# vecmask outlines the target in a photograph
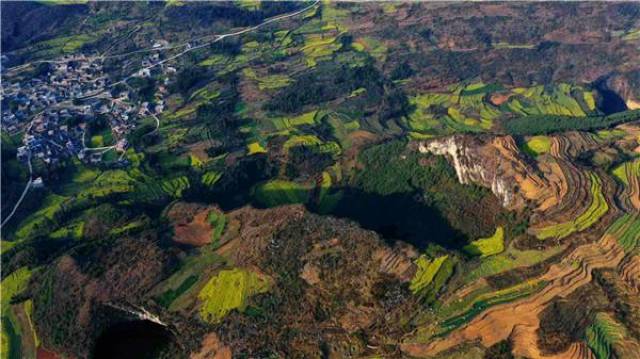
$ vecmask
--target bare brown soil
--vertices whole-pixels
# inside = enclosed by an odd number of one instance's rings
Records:
[[[195,246],[202,246],[211,243],[212,239],[212,233],[213,229],[208,220],[209,212],[216,209],[213,207],[189,203],[180,202],[172,205],[167,212],[167,217],[171,220],[174,232],[173,238],[175,242]]]
[[[215,333],[208,333],[203,339],[201,348],[199,352],[190,354],[190,359],[232,359],[232,353],[231,349],[223,344]]]

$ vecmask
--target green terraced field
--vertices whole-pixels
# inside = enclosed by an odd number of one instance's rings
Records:
[[[272,122],[276,130],[280,131],[284,130],[288,130],[296,127],[302,125],[311,125],[315,123],[317,111],[312,111],[295,117],[287,118],[275,118],[271,119]]]
[[[640,216],[631,214],[625,214],[618,219],[608,228],[607,233],[615,237],[620,245],[623,247],[624,251],[628,253],[637,248],[640,243]]]
[[[161,185],[162,190],[171,196],[177,198],[181,197],[184,191],[190,188],[190,184],[189,179],[185,176],[182,176],[168,180],[163,181]]]
[[[488,308],[495,305],[510,302],[528,296],[540,290],[547,284],[541,281],[527,281],[522,283],[502,290],[491,292],[485,292],[465,297],[463,301],[456,302],[447,307],[439,308],[439,314],[447,318],[440,323],[441,331],[439,335],[443,335],[469,322],[479,314]]]
[[[561,83],[551,87],[537,86],[526,88],[516,88],[508,90],[497,84],[485,84],[481,82],[477,82],[466,85],[461,83],[449,86],[450,92],[438,92],[419,94],[414,97],[410,98],[410,103],[415,106],[415,110],[408,118],[411,130],[424,134],[446,134],[458,132],[483,132],[491,130],[494,126],[494,120],[515,115],[519,116],[530,115],[561,115],[584,116],[596,109],[592,94],[581,87]],[[488,101],[486,94],[495,92],[511,95],[508,101],[499,106],[494,105]],[[541,153],[547,151],[544,141],[539,139],[532,143]],[[579,98],[573,98],[574,94],[579,94]]]
[[[428,259],[424,254],[416,260],[415,264],[417,265],[418,269],[416,273],[412,279],[410,283],[410,288],[413,293],[416,294],[426,288],[432,281],[438,272],[445,261],[447,260],[448,256],[446,255],[435,258],[432,260]]]
[[[154,292],[159,293],[155,297],[159,304],[171,311],[181,310],[188,301],[189,293],[195,289],[200,281],[205,281],[207,277],[202,278],[208,269],[214,268],[224,262],[223,258],[207,249],[201,249],[199,253],[190,257],[183,262],[178,270],[154,289]],[[206,283],[202,282],[202,286]]]
[[[575,232],[581,231],[591,226],[603,216],[607,212],[609,208],[605,198],[602,193],[601,182],[599,178],[594,173],[590,173],[590,178],[591,184],[590,188],[591,196],[591,202],[589,207],[575,219],[571,221],[550,226],[535,231],[536,237],[542,240],[550,238],[563,238]]]
[[[472,242],[468,245],[464,247],[465,251],[472,256],[477,256],[486,257],[498,254],[504,251],[504,229],[501,227],[497,227],[495,233],[491,237],[478,239]]]
[[[525,152],[527,152],[535,156],[537,156],[549,152],[551,148],[551,139],[547,136],[532,136],[526,143],[524,147]]]
[[[627,331],[625,327],[613,319],[609,314],[600,312],[594,316],[593,323],[586,329],[586,337],[588,345],[598,359],[611,359],[613,354],[612,347],[615,345],[622,342],[627,335]]]
[[[506,251],[496,255],[488,257],[482,259],[480,264],[469,272],[465,277],[465,282],[472,282],[480,278],[486,277],[502,273],[515,268],[522,267],[527,267],[545,260],[561,252],[565,247],[552,247],[544,251],[534,250],[518,250],[510,246]]]
[[[314,186],[285,180],[273,180],[258,186],[255,190],[254,197],[260,203],[268,207],[273,207],[286,204],[303,204],[309,201],[311,191]]]
[[[635,177],[640,178],[640,159],[636,159],[634,160],[625,162],[616,167],[612,170],[612,174],[621,182],[628,186],[629,184],[629,177],[631,176]]]
[[[292,80],[289,76],[285,75],[276,74],[272,75],[261,76],[257,74],[253,69],[249,68],[245,68],[243,71],[244,76],[248,79],[252,81],[257,82],[260,90],[275,90],[280,88],[285,87],[290,84]]]
[[[546,88],[541,85],[528,88],[518,88],[512,89],[516,96],[511,97],[505,106],[513,113],[521,115],[538,115],[547,114],[577,116],[586,116],[588,111],[595,109],[593,108],[584,109],[581,105],[581,101],[571,96],[574,90],[584,93],[582,88],[573,86],[566,84],[559,84],[551,89]]]
[[[10,302],[13,297],[26,289],[32,273],[27,267],[22,267],[4,278],[0,284],[1,299],[2,307],[0,313],[2,324],[2,344],[0,350],[0,356],[7,359],[11,354],[14,358],[19,352],[20,340],[20,336],[28,333],[21,333],[20,328],[11,311]]]
[[[209,187],[213,187],[218,180],[222,177],[222,173],[214,171],[208,171],[203,174],[201,179],[201,183]]]
[[[305,56],[306,65],[309,67],[315,67],[319,61],[321,61],[330,58],[333,53],[339,50],[341,46],[336,37],[329,36],[329,35],[310,34],[305,36],[305,44],[301,49]]]
[[[59,195],[52,194],[46,197],[40,210],[35,212],[29,216],[20,224],[19,229],[15,232],[16,240],[20,240],[32,237],[40,233],[45,233],[56,224],[56,216],[63,212],[63,204],[67,198]]]
[[[199,293],[198,298],[201,302],[200,313],[201,318],[206,321],[212,323],[218,322],[231,311],[236,309],[242,311],[246,307],[248,299],[253,295],[266,292],[269,288],[269,280],[251,271],[239,268],[228,270],[222,270],[217,275],[213,276]]]
[[[249,144],[248,143],[247,148],[248,154],[251,155],[261,153],[265,153],[267,152],[265,148],[258,142],[253,142]]]

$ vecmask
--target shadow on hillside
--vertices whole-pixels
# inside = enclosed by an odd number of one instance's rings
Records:
[[[449,222],[444,218],[438,210],[423,202],[419,194],[409,193],[400,193],[388,195],[382,195],[364,192],[354,188],[346,188],[342,199],[330,214],[341,218],[345,218],[356,221],[361,227],[378,232],[388,243],[399,240],[409,243],[420,249],[425,249],[429,243],[436,243],[446,248],[453,249],[458,249],[466,244],[465,236],[460,232],[450,226]]]
[[[453,249],[460,249],[466,242],[465,237],[462,233],[451,227],[449,223],[438,210],[423,202],[419,194],[407,193],[400,193],[385,195],[364,192],[356,188],[344,188],[337,190],[332,190],[332,194],[340,191],[344,194],[331,211],[320,211],[317,205],[307,203],[306,207],[312,212],[351,220],[359,224],[363,228],[375,231],[390,244],[399,240],[409,243],[423,251],[430,243],[436,243],[446,248]],[[275,191],[271,196],[268,192],[262,196],[282,199],[287,197],[293,200],[289,204],[299,203],[293,199],[304,197],[296,193],[291,193],[287,196],[281,191]],[[251,205],[257,208],[267,208],[269,207],[253,199]]]
[[[424,202],[418,193],[400,193],[385,195],[364,192],[357,187],[331,188],[330,193],[342,192],[343,196],[330,211],[319,211],[313,200],[307,202],[307,207],[311,212],[326,214],[355,221],[363,228],[376,231],[389,242],[400,240],[410,243],[420,249],[426,248],[429,243],[436,243],[450,249],[458,249],[467,243],[465,235],[453,228],[437,209]],[[241,161],[222,177],[211,194],[196,194],[186,200],[201,201],[205,200],[216,203],[226,212],[250,204],[259,208],[265,208],[264,204],[259,203],[252,195],[251,188],[262,181],[274,178],[277,169],[268,162],[266,156],[255,156],[250,160]],[[276,193],[272,196],[266,193],[268,197],[291,199],[289,203],[301,203],[296,201],[307,196],[293,193],[286,194]],[[316,199],[317,192],[309,196]]]

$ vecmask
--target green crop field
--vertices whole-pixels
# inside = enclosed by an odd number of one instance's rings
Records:
[[[21,335],[25,335],[28,333],[21,333],[20,328],[12,314],[10,304],[11,299],[25,290],[31,277],[32,272],[26,267],[22,267],[4,278],[0,284],[1,299],[2,307],[0,313],[0,317],[2,324],[2,344],[0,350],[0,357],[4,358],[15,357],[19,357],[19,353],[20,339]]]
[[[586,333],[587,344],[598,359],[608,359],[613,357],[612,347],[615,345],[624,341],[627,335],[627,331],[625,327],[613,319],[609,314],[600,312],[596,314],[591,325],[587,328]]]
[[[491,237],[478,239],[472,242],[468,245],[464,247],[465,251],[472,256],[477,256],[486,257],[498,254],[504,251],[504,229],[501,227],[497,227],[495,233]]]
[[[81,34],[65,37],[60,37],[38,43],[33,46],[38,50],[38,54],[46,55],[49,54],[68,54],[76,52],[78,50],[86,43],[96,40],[98,34]]]
[[[534,136],[529,138],[524,147],[524,151],[534,156],[537,156],[549,152],[551,148],[551,139],[547,136]]]
[[[212,234],[212,243],[215,245],[221,237],[226,225],[226,219],[225,214],[216,210],[209,211],[208,220],[213,229]]]
[[[1,310],[4,315],[9,308],[8,304],[15,295],[20,293],[25,290],[29,281],[31,277],[32,272],[27,267],[23,267],[6,276],[0,283],[1,295],[1,300],[3,304],[3,308]]]
[[[622,138],[627,134],[624,130],[616,129],[606,129],[597,131],[596,132],[597,137],[598,135],[598,139],[605,141],[611,141],[616,140]]]
[[[20,240],[32,237],[42,233],[45,233],[56,224],[56,216],[63,212],[63,204],[67,198],[59,195],[51,194],[46,197],[40,209],[29,216],[21,223],[15,234],[16,240]]]
[[[440,269],[443,263],[447,260],[448,256],[446,255],[435,258],[432,260],[428,259],[424,254],[417,259],[415,263],[418,268],[416,273],[412,279],[410,283],[410,288],[413,293],[416,294],[426,288],[432,281]]]
[[[602,193],[601,182],[597,175],[593,173],[590,173],[591,187],[590,185],[591,199],[590,205],[585,211],[572,221],[562,223],[546,227],[535,231],[536,237],[542,240],[550,238],[563,238],[575,232],[581,231],[591,226],[603,216],[607,212],[609,208],[605,198]]]
[[[214,323],[218,322],[231,311],[236,309],[242,311],[246,307],[248,299],[253,295],[266,292],[269,288],[269,280],[251,271],[239,268],[228,270],[223,270],[211,278],[200,292],[197,298],[201,301],[200,314],[202,319],[208,322]]]
[[[561,252],[565,247],[557,246],[542,251],[536,250],[520,250],[510,247],[505,251],[499,254],[489,257],[483,258],[478,266],[472,269],[465,277],[465,282],[472,282],[480,278],[499,274],[515,268],[530,266],[545,260]]]
[[[634,177],[640,179],[640,159],[636,159],[634,160],[625,162],[619,165],[612,170],[612,174],[621,182],[628,186],[629,184],[629,177]]]
[[[269,207],[273,207],[286,204],[303,204],[308,202],[313,186],[285,180],[272,180],[256,187],[254,195],[256,200],[263,205]]]
[[[304,125],[304,124],[311,125],[315,123],[317,111],[312,111],[295,117],[287,118],[275,118],[271,119],[275,129],[279,131],[291,129],[297,126]]]
[[[472,294],[465,297],[463,301],[458,301],[446,307],[439,308],[439,314],[446,319],[440,322],[441,331],[440,336],[467,323],[483,311],[492,306],[513,301],[530,295],[540,290],[547,284],[542,281],[526,281],[514,286],[500,290],[491,292],[482,291],[474,295]]]
[[[623,247],[624,251],[628,253],[637,248],[640,243],[640,215],[625,214],[619,218],[607,229],[607,233],[615,237],[620,245]]]

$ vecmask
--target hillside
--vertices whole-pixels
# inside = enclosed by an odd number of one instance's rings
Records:
[[[570,2],[455,3],[306,1],[302,2],[101,2],[59,0],[2,4],[2,358],[485,358],[640,358],[640,32],[640,3]]]

